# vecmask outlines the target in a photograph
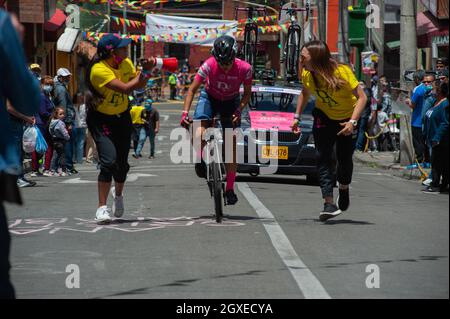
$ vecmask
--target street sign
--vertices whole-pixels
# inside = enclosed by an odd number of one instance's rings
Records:
[[[417,71],[413,70],[405,70],[403,76],[405,81],[408,81],[413,82],[414,80],[414,73]]]

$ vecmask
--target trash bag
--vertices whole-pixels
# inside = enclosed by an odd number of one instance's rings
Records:
[[[36,146],[37,134],[38,130],[36,126],[29,126],[24,132],[22,141],[23,143],[23,149],[25,153],[31,153],[35,150]]]
[[[36,128],[37,134],[35,149],[37,153],[42,154],[43,154],[47,151],[48,147],[44,137],[41,132],[38,128]]]

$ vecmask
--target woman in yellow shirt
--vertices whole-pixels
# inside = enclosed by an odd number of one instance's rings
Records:
[[[322,195],[325,201],[323,210],[318,217],[322,222],[338,215],[349,208],[349,185],[352,179],[354,142],[356,127],[367,100],[366,96],[358,81],[348,65],[341,64],[332,58],[328,47],[324,42],[315,40],[305,44],[302,49],[299,68],[303,84],[303,88],[298,100],[297,107],[292,126],[293,131],[298,133],[302,113],[311,95],[315,95],[316,101],[313,113],[314,118],[313,133],[316,149],[319,155],[318,162],[319,179]],[[339,195],[336,206],[333,199],[334,176],[334,168],[332,164],[333,149],[336,144],[337,170],[337,180],[339,184]]]
[[[136,89],[145,87],[148,79],[142,74],[136,71],[131,61],[127,58],[128,46],[131,41],[108,33],[99,40],[97,47],[97,54],[91,62],[86,75],[87,85],[90,91],[86,103],[88,107],[87,124],[97,147],[100,169],[98,180],[99,203],[95,219],[99,222],[105,223],[111,220],[106,203],[110,190],[113,200],[112,211],[115,217],[120,217],[124,214],[123,193],[124,185],[129,168],[128,159],[132,128],[132,123],[129,108],[129,95]],[[153,58],[147,62],[146,68],[152,68],[155,62]],[[115,182],[115,187],[111,188],[113,177]]]

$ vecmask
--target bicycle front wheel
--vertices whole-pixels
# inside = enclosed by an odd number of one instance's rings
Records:
[[[221,223],[223,218],[223,213],[222,190],[222,183],[220,171],[220,167],[219,163],[213,162],[212,164],[211,162],[212,178],[213,193],[215,212],[216,223]]]
[[[287,81],[292,81],[298,79],[298,64],[300,51],[300,47],[301,31],[299,27],[291,27],[288,33],[288,37],[286,47],[286,72],[285,77]]]

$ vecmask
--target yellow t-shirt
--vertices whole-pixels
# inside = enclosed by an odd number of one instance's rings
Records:
[[[317,88],[312,75],[310,71],[303,69],[302,74],[302,79],[304,87],[310,91],[316,98],[316,107],[325,113],[331,120],[341,120],[350,118],[356,105],[357,98],[355,96],[352,91],[359,85],[359,83],[351,69],[346,65],[340,64],[335,71],[335,75],[346,82],[343,87],[333,92],[325,88],[324,81],[318,79],[318,83],[321,88]]]
[[[136,105],[132,107],[130,111],[132,122],[132,124],[144,124],[144,122],[142,118],[141,119],[141,115],[142,111],[146,108],[143,106],[138,106]]]
[[[122,113],[128,109],[128,96],[127,94],[116,92],[104,86],[116,78],[125,83],[129,82],[132,78],[136,76],[136,71],[131,60],[127,58],[120,64],[118,69],[113,68],[103,60],[95,64],[92,68],[90,76],[90,79],[93,86],[104,98],[103,102],[97,107],[97,111],[109,115],[113,115]]]

